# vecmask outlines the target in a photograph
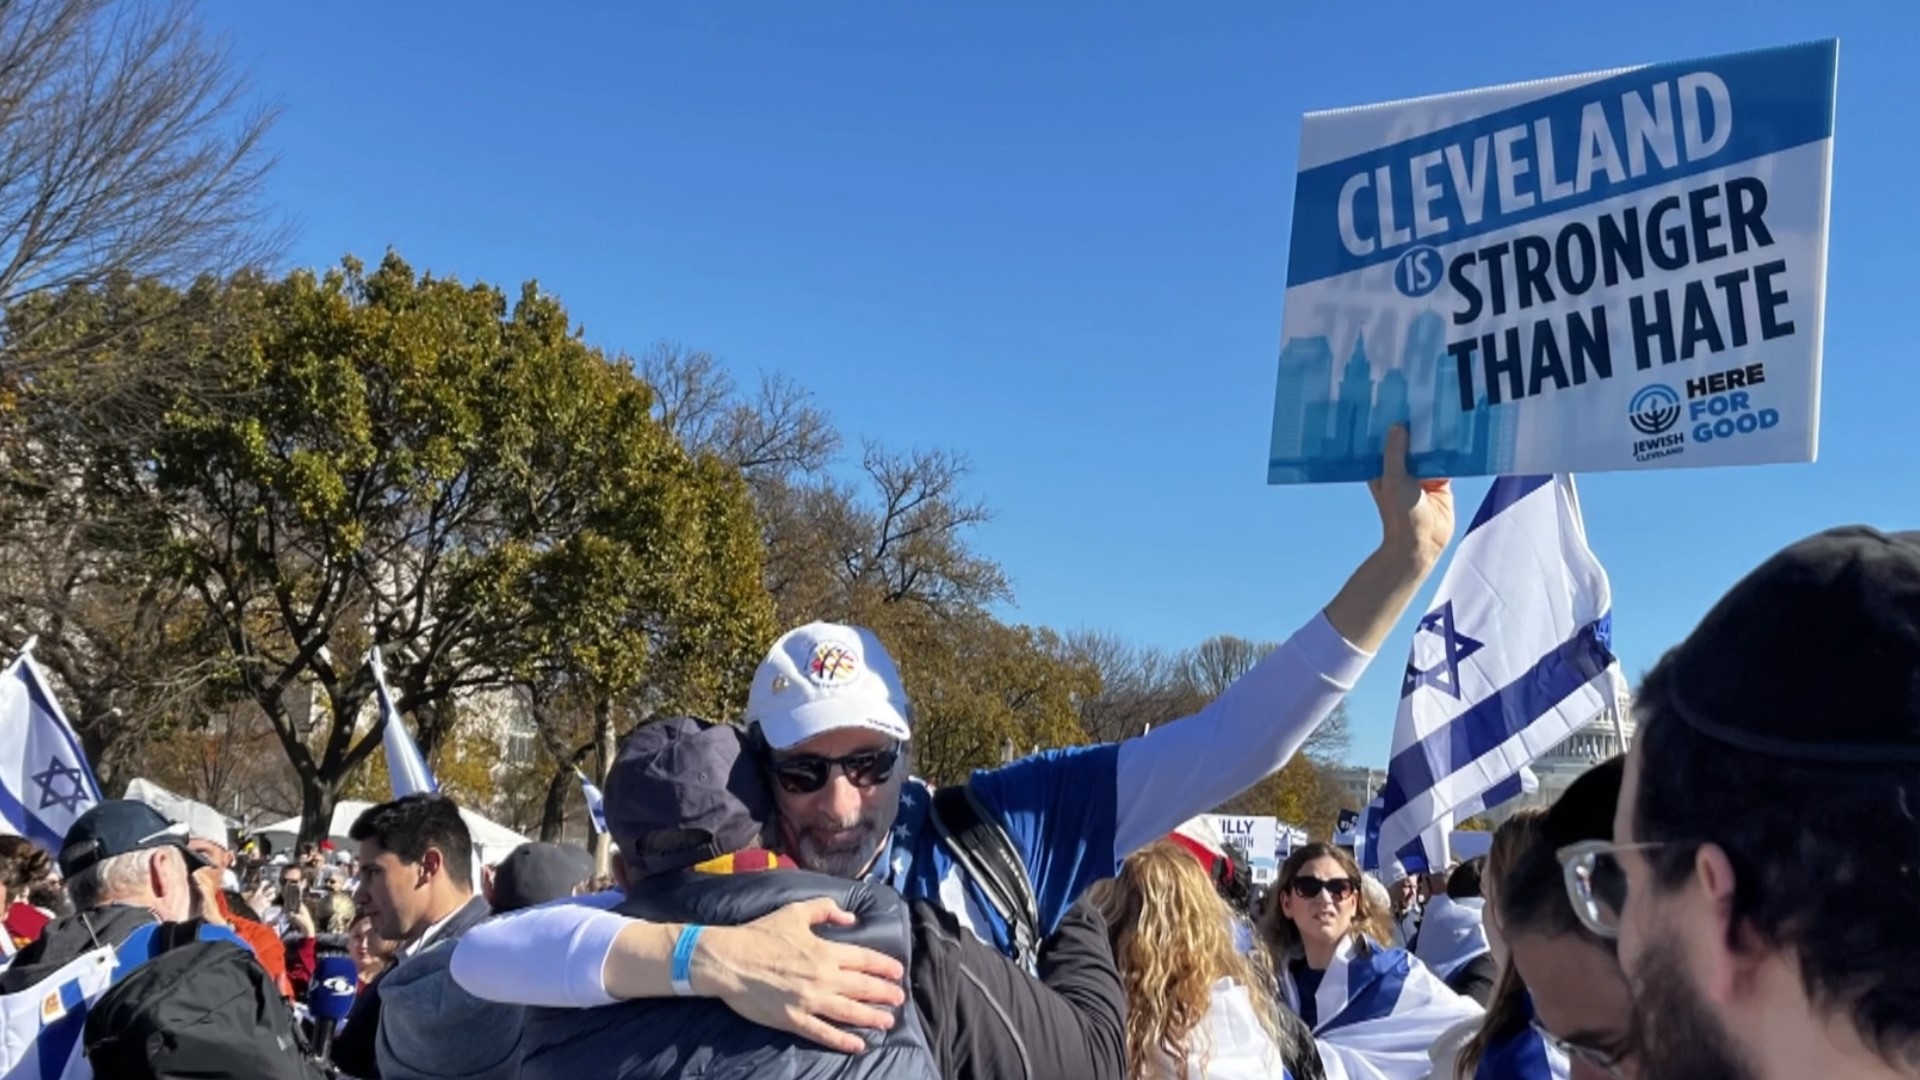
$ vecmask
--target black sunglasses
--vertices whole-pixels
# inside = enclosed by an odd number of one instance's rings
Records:
[[[1356,891],[1356,883],[1350,878],[1337,878],[1325,880],[1312,876],[1302,875],[1294,878],[1289,886],[1292,892],[1301,899],[1312,899],[1318,896],[1324,889],[1332,900],[1337,903],[1343,901]]]
[[[836,765],[854,787],[864,789],[886,782],[900,759],[900,749],[896,746],[887,749],[857,753],[835,758],[813,755],[801,755],[772,759],[770,768],[781,788],[791,794],[808,794],[820,791],[827,783]]]

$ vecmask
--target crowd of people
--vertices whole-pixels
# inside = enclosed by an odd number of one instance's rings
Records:
[[[738,720],[658,719],[623,740],[603,800],[615,856],[609,883],[579,848],[530,843],[481,873],[459,809],[441,795],[410,795],[369,809],[347,839],[280,855],[232,841],[214,822],[170,821],[140,802],[108,801],[85,813],[52,856],[22,842],[0,842],[9,960],[0,993],[48,996],[98,949],[110,951],[111,983],[86,1012],[81,1058],[99,1075],[541,1078],[712,1076],[1378,1080],[1517,1080],[1920,1076],[1920,942],[1908,927],[1920,897],[1920,535],[1839,529],[1791,546],[1749,575],[1649,674],[1636,699],[1638,736],[1627,756],[1595,766],[1551,805],[1512,813],[1484,857],[1457,866],[1364,873],[1348,848],[1316,842],[1292,850],[1271,888],[1258,890],[1197,817],[1281,766],[1351,686],[1436,561],[1453,528],[1449,491],[1392,467],[1374,487],[1385,539],[1321,613],[1204,711],[1121,744],[1046,751],[937,790],[912,776],[914,713],[883,642],[858,627],[810,623],[772,644]],[[254,993],[194,993],[222,977]]]

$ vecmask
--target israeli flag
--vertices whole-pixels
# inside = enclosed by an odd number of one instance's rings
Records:
[[[73,820],[103,800],[100,789],[81,746],[30,653],[31,643],[0,676],[0,829],[23,836],[49,851],[57,853]]]
[[[0,997],[0,1075],[9,1080],[91,1080],[94,1072],[83,1054],[83,1032],[88,1008],[110,987],[116,966],[115,950],[103,947],[83,954],[30,988]]]
[[[608,831],[604,811],[604,801],[602,793],[579,769],[575,768],[583,793],[594,832],[601,835]]]
[[[1397,858],[1413,873],[1445,860],[1445,840],[1454,823],[1523,791],[1525,767],[1614,704],[1619,675],[1611,648],[1610,591],[1605,572],[1589,548],[1571,476],[1501,477],[1493,484],[1439,584],[1433,606],[1419,623],[1406,672],[1384,798],[1377,855],[1381,862]]]
[[[411,737],[388,689],[380,649],[376,646],[371,653],[369,661],[375,681],[375,692],[380,719],[385,723],[383,740],[393,797],[397,799],[407,795],[438,793],[437,784],[416,744]]]

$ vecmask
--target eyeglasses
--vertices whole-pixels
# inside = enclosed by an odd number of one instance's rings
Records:
[[[1301,899],[1312,899],[1320,895],[1323,889],[1335,903],[1343,902],[1356,891],[1356,884],[1351,878],[1337,878],[1325,880],[1312,876],[1302,875],[1294,878],[1289,886],[1292,892]]]
[[[1584,926],[1593,933],[1607,939],[1618,938],[1621,916],[1627,897],[1627,877],[1617,858],[1620,852],[1630,850],[1651,850],[1666,846],[1664,842],[1650,842],[1619,844],[1603,841],[1584,841],[1558,849],[1556,855],[1562,866],[1565,884],[1570,902]]]
[[[855,788],[867,789],[888,781],[901,753],[897,745],[883,750],[869,751],[833,758],[816,755],[802,755],[773,759],[770,768],[781,788],[791,794],[809,794],[821,790],[829,781],[833,768],[838,767]]]
[[[1612,1076],[1620,1076],[1622,1066],[1631,1053],[1631,1049],[1609,1050],[1560,1038],[1547,1029],[1538,1018],[1533,1018],[1530,1022],[1533,1029],[1546,1044],[1558,1050],[1570,1059],[1577,1057]]]

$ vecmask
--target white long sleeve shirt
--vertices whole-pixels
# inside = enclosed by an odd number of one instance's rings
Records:
[[[1199,712],[1122,743],[1054,751],[973,775],[974,791],[999,818],[1029,866],[1046,934],[1090,883],[1113,875],[1120,859],[1247,788],[1283,766],[1344,697],[1372,657],[1346,642],[1321,613]],[[611,891],[567,900],[494,919],[470,931],[456,948],[451,970],[459,985],[481,998],[539,1006],[588,1007],[610,1003],[602,975],[615,937],[629,920],[611,911],[623,894]],[[983,906],[958,864],[940,847],[925,816],[926,787],[911,781],[902,790],[902,810],[874,874],[909,897],[935,900],[987,941],[1005,947],[1005,924]]]

